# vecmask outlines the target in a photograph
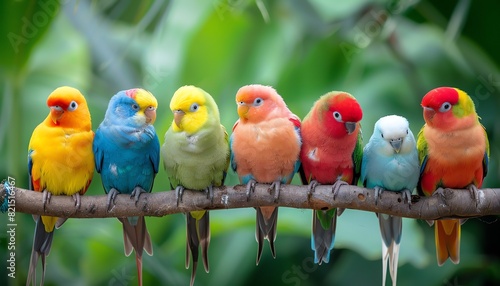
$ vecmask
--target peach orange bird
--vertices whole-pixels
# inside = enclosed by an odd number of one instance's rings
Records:
[[[288,109],[283,99],[272,87],[254,84],[241,87],[236,94],[236,101],[239,120],[233,125],[233,132],[230,139],[231,155],[231,167],[237,174],[241,183],[247,184],[247,196],[249,196],[256,183],[264,183],[271,184],[270,189],[274,190],[275,199],[279,198],[280,185],[290,183],[300,164],[299,157],[301,145],[300,130],[300,119]],[[258,250],[256,264],[260,261],[264,239],[268,239],[273,257],[276,255],[274,243],[276,235],[278,207],[257,207],[256,230],[256,239],[258,243]]]

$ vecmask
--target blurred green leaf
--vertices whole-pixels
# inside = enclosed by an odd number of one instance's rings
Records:
[[[222,121],[229,134],[237,116],[234,95],[241,85],[257,83],[275,86],[292,111],[303,119],[318,97],[334,89],[350,92],[358,99],[364,111],[362,123],[365,144],[371,135],[375,121],[384,115],[399,114],[409,119],[411,128],[415,136],[423,124],[420,100],[427,91],[438,86],[456,86],[466,91],[473,99],[488,133],[491,147],[490,171],[484,183],[485,187],[500,186],[500,121],[497,114],[500,97],[496,29],[496,1],[471,1],[468,13],[462,18],[463,30],[451,41],[446,31],[457,2],[359,0],[334,3],[322,0],[292,1],[215,0],[207,1],[44,1],[8,1],[0,5],[3,22],[0,31],[6,37],[0,46],[0,74],[5,77],[0,84],[4,95],[1,100],[0,159],[0,175],[15,175],[18,187],[27,187],[26,150],[32,129],[47,116],[46,97],[58,86],[69,85],[80,89],[87,98],[95,130],[103,118],[110,97],[118,91],[134,87],[143,87],[153,92],[159,101],[156,129],[161,143],[173,117],[168,105],[175,90],[186,83],[200,86],[213,95],[219,107]],[[302,285],[373,285],[381,282],[381,241],[376,216],[372,213],[348,210],[339,218],[335,246],[330,263],[319,266],[312,263],[313,252],[310,247],[311,210],[280,208],[276,245],[277,257],[273,259],[266,242],[260,265],[255,267],[255,209],[211,211],[210,274],[198,267],[196,285],[229,285],[283,284]],[[462,226],[461,261],[457,266],[448,262],[439,268],[435,261],[434,230],[424,222],[404,219],[398,280],[401,285],[495,285],[500,282],[500,249],[495,241],[496,221],[486,223],[481,219],[470,220]],[[124,257],[121,224],[115,219],[71,219],[55,233],[52,253],[47,259],[46,285],[103,285],[136,283],[135,257]],[[191,269],[185,269],[185,219],[183,213],[160,218],[146,218],[153,242],[154,256],[143,256],[145,285],[176,285],[189,283]],[[34,225],[31,215],[18,214],[18,256],[17,279],[7,282],[16,285],[24,285],[29,262]],[[155,180],[154,192],[170,190],[166,172],[161,168]],[[99,177],[96,173],[87,195],[104,194]],[[225,184],[238,185],[237,175],[230,170]],[[8,37],[10,32],[28,39],[12,43]],[[0,242],[4,244],[5,225],[0,223]],[[296,177],[292,184],[301,184]]]
[[[59,1],[53,0],[46,1],[40,0],[34,1],[21,0],[17,1],[3,1],[0,5],[0,16],[3,20],[3,24],[0,27],[0,34],[6,36],[0,43],[0,61],[2,64],[0,67],[4,72],[19,72],[25,65],[31,53],[38,41],[49,27],[52,21],[58,14],[60,9]]]

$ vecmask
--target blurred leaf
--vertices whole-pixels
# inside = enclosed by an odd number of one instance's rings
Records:
[[[352,1],[299,0],[261,1],[246,0],[176,1],[106,1],[82,0],[74,2],[36,1],[9,1],[0,5],[4,22],[0,29],[5,36],[12,32],[30,39],[20,43],[18,54],[7,37],[0,48],[1,75],[9,75],[0,84],[3,92],[0,137],[2,144],[8,136],[9,144],[0,146],[0,175],[15,173],[18,186],[27,187],[26,149],[32,129],[48,115],[45,102],[49,93],[60,85],[70,85],[81,89],[87,99],[92,115],[94,131],[102,120],[110,97],[121,89],[143,87],[153,92],[159,101],[156,129],[162,143],[164,134],[173,119],[168,103],[175,90],[185,84],[199,85],[213,95],[219,107],[222,121],[229,134],[237,116],[234,96],[240,86],[252,83],[272,84],[283,97],[292,111],[303,119],[317,98],[329,91],[340,90],[352,93],[359,101],[364,111],[362,124],[365,144],[371,135],[374,122],[383,115],[398,114],[408,118],[415,135],[423,124],[420,100],[427,90],[444,85],[460,87],[471,95],[489,135],[491,147],[490,172],[484,183],[486,187],[498,186],[500,182],[500,125],[497,113],[500,97],[497,47],[494,1],[471,1],[468,17],[463,19],[463,34],[456,34],[456,41],[450,41],[445,32],[457,2],[360,0]],[[376,216],[372,213],[347,210],[339,219],[335,246],[330,263],[319,266],[312,263],[313,252],[310,247],[311,210],[280,208],[276,245],[277,257],[273,259],[266,242],[260,265],[256,268],[255,210],[249,209],[211,211],[212,242],[209,251],[211,270],[208,275],[199,266],[196,285],[254,285],[258,284],[343,285],[373,285],[381,282],[381,241]],[[485,223],[481,220],[470,220],[462,226],[461,263],[457,265],[448,262],[440,268],[435,263],[434,230],[424,222],[404,219],[398,283],[402,285],[499,285],[500,249],[495,242],[494,232],[499,222]],[[72,219],[56,232],[52,251],[47,260],[47,285],[108,285],[118,279],[124,284],[136,284],[135,258],[124,256],[121,224],[115,219]],[[153,242],[154,256],[143,256],[145,285],[176,285],[189,283],[190,271],[185,269],[185,219],[183,213],[160,218],[146,218]],[[28,268],[34,225],[31,215],[19,214],[18,243],[18,279],[9,283],[24,284]],[[154,192],[168,190],[170,184],[162,167],[155,181]],[[88,195],[103,194],[100,176],[96,173]],[[225,184],[238,185],[238,177],[230,170]],[[64,12],[45,19],[44,15],[60,9]],[[32,22],[37,31],[29,30]],[[301,184],[296,177],[292,184]]]
[[[4,20],[0,28],[0,34],[7,36],[0,42],[0,61],[2,64],[0,67],[4,72],[18,72],[24,67],[33,49],[39,40],[50,26],[52,20],[56,17],[60,10],[58,1],[46,1],[40,0],[34,1],[21,0],[17,1],[2,1],[0,5],[0,17]]]
[[[351,15],[356,13],[361,7],[375,1],[366,0],[344,1],[339,1],[332,5],[332,2],[327,0],[313,0],[308,2],[312,3],[311,4],[320,15],[323,20],[328,21],[341,18],[347,15]]]
[[[27,121],[23,129],[30,131],[19,135],[23,135],[21,142],[28,142],[32,131],[38,124],[44,120],[48,113],[48,108],[46,105],[46,100],[49,94],[55,89],[60,86],[66,85],[74,87],[78,89],[85,95],[90,106],[92,107],[92,96],[87,94],[87,90],[89,86],[91,75],[90,55],[86,44],[84,40],[67,21],[66,17],[58,17],[53,26],[45,38],[39,43],[40,49],[35,50],[29,63],[26,70],[26,79],[21,88],[21,98],[24,109],[33,119],[32,121]],[[58,36],[62,34],[66,35],[64,40]]]

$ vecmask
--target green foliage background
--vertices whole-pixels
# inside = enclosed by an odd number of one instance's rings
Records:
[[[259,83],[274,86],[295,113],[302,119],[318,97],[331,90],[345,90],[356,96],[364,110],[363,124],[365,143],[371,135],[374,122],[384,115],[397,114],[407,117],[415,135],[423,124],[420,100],[427,91],[438,86],[460,87],[471,95],[489,135],[491,147],[490,171],[484,183],[484,187],[500,187],[499,162],[500,118],[498,114],[500,81],[500,45],[498,27],[499,1],[417,1],[355,0],[351,1],[303,0],[93,1],[20,0],[0,2],[0,88],[2,95],[0,102],[0,178],[14,177],[18,187],[27,188],[26,152],[31,132],[47,115],[46,98],[57,86],[68,85],[80,89],[86,97],[92,114],[94,131],[103,118],[109,98],[119,90],[140,87],[150,90],[159,100],[158,118],[155,125],[161,141],[173,117],[168,107],[173,92],[182,85],[191,84],[201,87],[214,96],[219,106],[223,123],[229,132],[237,117],[234,94],[244,84]],[[312,263],[313,253],[310,248],[311,211],[281,208],[278,227],[277,258],[273,260],[266,245],[260,265],[255,267],[256,243],[254,239],[255,213],[253,209],[214,211],[212,215],[211,271],[208,275],[199,268],[196,285],[378,285],[381,280],[381,246],[376,217],[372,213],[348,210],[339,218],[335,249],[329,264],[318,266]],[[442,267],[436,265],[433,230],[423,221],[405,220],[398,278],[399,285],[483,285],[500,283],[500,248],[497,242],[499,224],[494,217],[470,219],[462,228],[461,263],[455,266],[449,262]],[[121,226],[116,219],[72,219],[56,232],[51,254],[47,260],[46,285],[133,285],[137,283],[134,257],[124,257]],[[144,281],[146,285],[188,285],[190,270],[184,270],[185,244],[185,218],[179,214],[160,218],[148,218],[147,222],[154,245],[154,257],[144,256]],[[7,251],[6,216],[0,216],[0,284],[5,285],[25,285],[33,234],[34,223],[30,215],[18,213],[16,217],[16,279],[6,278]],[[168,190],[168,180],[163,169],[156,178],[154,192]],[[96,173],[88,195],[103,194],[100,179]],[[235,185],[239,181],[231,171],[226,184]]]

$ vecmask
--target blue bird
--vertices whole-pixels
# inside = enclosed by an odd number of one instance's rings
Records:
[[[366,187],[375,189],[375,195],[377,202],[383,191],[401,192],[404,200],[411,205],[411,193],[416,188],[419,177],[419,162],[415,139],[409,127],[409,124],[406,118],[395,115],[391,115],[380,118],[375,124],[374,132],[364,149],[361,170],[361,180]],[[399,250],[402,232],[402,217],[395,216],[384,214],[377,214],[379,221],[382,239],[383,285],[385,285],[388,259],[389,261],[389,269],[393,284],[396,285],[397,277],[397,270]]]
[[[158,172],[160,145],[153,124],[156,118],[157,100],[151,93],[142,89],[132,89],[119,92],[111,98],[103,121],[96,131],[93,146],[96,170],[101,176],[104,189],[108,195],[107,200],[108,210],[114,206],[116,194],[128,194],[137,203],[141,194],[145,192],[151,192],[155,176]],[[142,285],[142,257],[143,249],[151,256],[153,252],[151,240],[147,230],[144,217],[130,217],[126,218],[118,218],[123,225],[125,255],[129,256],[134,248],[135,251],[139,285]]]

